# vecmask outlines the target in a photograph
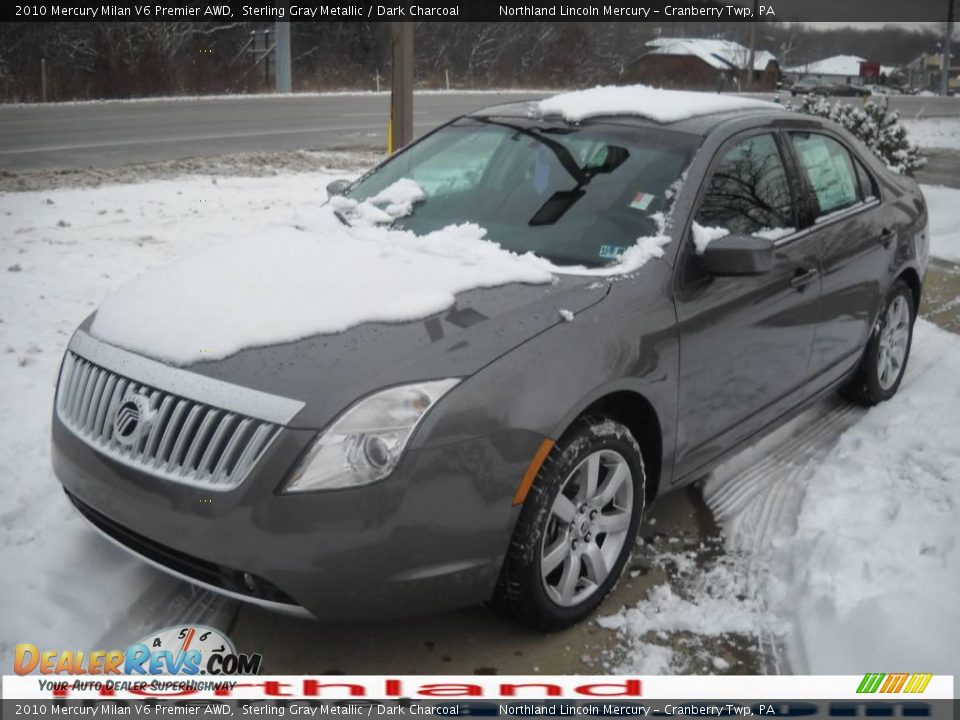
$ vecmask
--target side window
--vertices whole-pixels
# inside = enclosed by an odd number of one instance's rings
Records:
[[[859,185],[850,155],[846,148],[838,142],[827,136],[813,133],[792,133],[791,138],[801,166],[813,190],[817,203],[817,218],[841,210],[860,202]]]
[[[738,143],[724,153],[712,173],[707,190],[695,220],[694,238],[699,249],[702,243],[698,237],[716,237],[727,234],[749,234],[777,237],[793,231],[794,227],[791,193],[784,164],[774,137],[768,133],[751,137]]]

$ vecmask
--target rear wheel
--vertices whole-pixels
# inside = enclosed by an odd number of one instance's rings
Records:
[[[579,420],[545,462],[526,499],[505,560],[493,603],[498,609],[520,621],[547,631],[572,625],[592,612],[614,586],[631,552],[644,507],[645,475],[640,449],[628,428],[610,418],[595,416]]]
[[[873,331],[856,374],[842,392],[846,397],[858,403],[871,406],[888,399],[896,393],[904,375],[912,343],[912,333],[916,311],[911,290],[903,281],[898,280],[888,293],[883,310]]]

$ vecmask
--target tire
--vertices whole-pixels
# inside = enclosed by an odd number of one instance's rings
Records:
[[[492,603],[497,610],[524,624],[548,631],[564,628],[586,617],[599,605],[618,580],[632,550],[645,505],[646,478],[641,450],[628,428],[608,417],[600,415],[579,419],[556,446],[542,466],[526,498],[510,543]],[[588,495],[592,478],[594,494]]]
[[[888,293],[869,339],[860,364],[853,378],[842,390],[842,394],[848,399],[863,405],[872,406],[889,399],[897,392],[906,368],[912,343],[912,335],[916,312],[912,290],[901,280],[897,280]]]

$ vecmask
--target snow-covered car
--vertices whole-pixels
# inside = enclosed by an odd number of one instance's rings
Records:
[[[437,129],[351,183],[340,183],[326,206],[302,208],[295,224],[176,261],[130,283],[102,304],[72,336],[60,373],[52,424],[54,470],[77,509],[108,538],[167,572],[241,600],[320,618],[355,619],[426,613],[487,601],[528,624],[557,629],[594,611],[617,580],[628,559],[644,509],[660,495],[703,477],[718,463],[823,394],[840,389],[859,403],[879,403],[896,393],[906,366],[928,253],[927,211],[917,184],[891,172],[850,134],[827,120],[785,112],[776,104],[732,96],[655,90],[639,87],[590,90],[472,112]]]

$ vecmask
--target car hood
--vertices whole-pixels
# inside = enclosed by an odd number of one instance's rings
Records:
[[[304,402],[306,407],[290,422],[291,427],[321,429],[357,399],[385,387],[421,380],[470,376],[502,355],[564,320],[561,309],[575,314],[602,300],[609,288],[607,280],[580,276],[558,276],[552,284],[540,285],[513,284],[459,293],[452,307],[421,320],[397,323],[367,323],[336,334],[317,335],[291,342],[243,350],[225,358],[186,365],[183,370]]]

